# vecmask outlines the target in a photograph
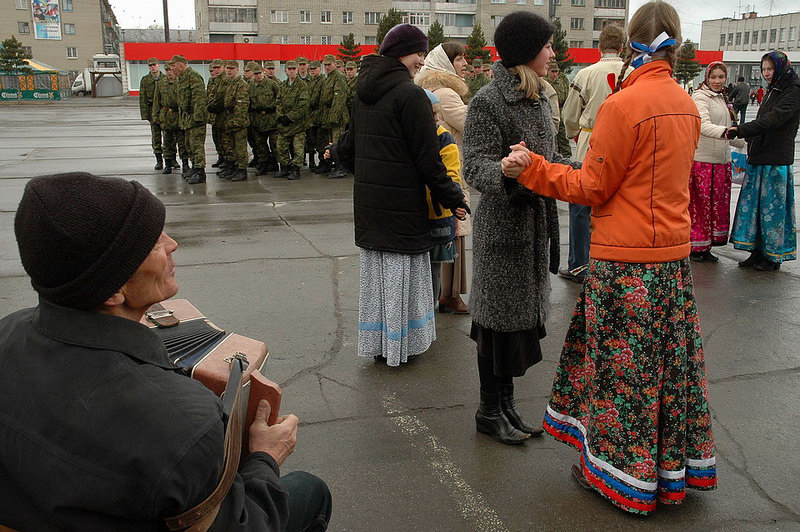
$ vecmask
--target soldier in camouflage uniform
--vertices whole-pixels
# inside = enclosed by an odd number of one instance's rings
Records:
[[[548,66],[548,71],[547,80],[555,90],[558,97],[559,112],[562,109],[569,93],[569,82],[566,76],[560,72],[560,68],[557,61],[553,59]],[[565,157],[572,157],[572,152],[569,141],[566,137],[565,126],[563,120],[559,120],[559,127],[556,135],[557,149],[560,154]]]
[[[336,69],[340,72],[344,74],[345,70],[345,64],[342,60],[336,59],[335,61]]]
[[[482,72],[484,76],[486,76],[487,79],[491,81],[491,80],[493,76],[493,69],[492,71],[493,66],[491,63],[487,63],[482,66]]]
[[[273,164],[277,157],[277,153],[272,153],[272,149],[276,151],[277,135],[277,106],[280,90],[280,86],[266,78],[262,67],[257,65],[254,69],[254,80],[249,87],[250,111],[249,109],[250,127],[254,132],[256,148],[254,152],[254,157],[257,162],[257,175],[265,175],[268,171],[277,169],[277,163]]]
[[[166,82],[166,77],[161,74],[159,66],[159,62],[157,58],[153,57],[148,59],[148,65],[150,72],[141,79],[139,93],[140,113],[141,119],[149,122],[151,131],[151,145],[157,162],[154,169],[159,170],[163,169],[162,129],[158,122],[158,115],[152,115],[153,101],[157,85],[162,84]]]
[[[190,184],[204,183],[206,179],[205,170],[205,147],[206,125],[208,118],[206,87],[202,76],[197,72],[189,67],[186,58],[180,54],[172,57],[172,68],[177,76],[177,81],[179,116],[179,125],[184,131],[185,141],[192,164],[192,170],[186,182]]]
[[[257,163],[255,155],[256,151],[255,144],[255,137],[253,129],[249,125],[247,133],[247,137],[248,143],[254,156],[252,160],[248,163],[248,167],[255,167]],[[255,78],[255,68],[259,64],[251,60],[245,66],[243,76],[246,82],[251,85]]]
[[[357,64],[353,61],[348,61],[345,66],[345,73],[347,80],[348,93],[347,102],[347,107],[349,113],[352,108],[353,100],[355,96],[356,85],[357,81]]]
[[[263,66],[265,77],[268,80],[273,82],[278,85],[280,85],[280,80],[275,76],[276,67],[275,62],[271,60],[267,60],[269,61],[265,61]]]
[[[467,83],[470,90],[469,96],[470,100],[481,88],[490,83],[490,80],[482,73],[483,61],[480,59],[476,59],[472,61],[473,75],[472,79]]]
[[[213,59],[209,67],[210,73],[210,78],[207,85],[207,100],[209,107],[214,99],[216,92],[216,88],[220,81],[225,79],[224,66],[224,62],[220,59]],[[210,166],[215,168],[219,167],[224,161],[221,138],[222,134],[222,130],[217,123],[217,114],[209,111],[208,123],[211,125],[213,142],[218,156],[217,161]]]
[[[156,91],[152,110],[153,116],[157,116],[163,131],[163,145],[164,165],[163,174],[171,174],[173,168],[180,168],[176,160],[176,151],[178,151],[183,162],[184,168],[189,166],[188,153],[184,140],[184,134],[179,125],[178,96],[176,76],[172,69],[172,61],[166,61],[165,66],[167,80],[165,84],[159,86]]]
[[[226,86],[224,100],[225,126],[224,141],[226,145],[225,151],[232,154],[236,169],[220,172],[218,176],[224,178],[228,178],[232,181],[242,181],[247,179],[248,152],[247,147],[247,131],[249,124],[249,86],[247,81],[239,75],[238,61],[230,60],[226,64],[226,70],[229,81]]]
[[[326,72],[326,77],[323,81],[319,99],[319,107],[321,128],[318,148],[320,153],[324,153],[325,147],[330,143],[335,144],[349,122],[349,110],[347,106],[347,99],[348,91],[346,77],[336,69],[335,59],[333,55],[326,55],[323,62]],[[331,167],[329,178],[342,178],[347,174],[341,167],[337,167],[334,162],[330,162]]]
[[[306,150],[309,160],[309,169],[313,172],[317,174],[325,173],[329,171],[329,166],[322,156],[322,152],[317,151],[320,144],[320,115],[319,102],[322,85],[324,78],[321,72],[321,62],[312,60],[309,64],[309,77],[307,81],[310,96],[309,105],[309,127],[306,133]],[[319,163],[316,162],[315,155],[319,155]]]
[[[303,81],[309,81],[308,66],[309,62],[307,58],[300,56],[296,59],[298,66],[298,77]]]
[[[282,169],[275,177],[285,177],[292,181],[300,178],[300,168],[303,164],[306,131],[309,117],[309,92],[307,84],[297,77],[297,63],[293,61],[287,61],[286,68],[287,79],[282,82],[278,106],[278,160]],[[294,157],[290,160],[290,144],[293,150]]]

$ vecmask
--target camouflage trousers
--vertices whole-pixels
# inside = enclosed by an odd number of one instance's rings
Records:
[[[189,154],[185,142],[184,130],[178,128],[174,129],[164,129],[163,132],[164,137],[163,152],[164,158],[168,160],[176,160],[176,152],[180,155],[180,160],[185,160],[189,158]]]
[[[277,130],[265,131],[254,130],[254,136],[255,144],[254,157],[259,164],[267,164],[270,159],[277,157],[277,145],[278,135]]]
[[[193,168],[205,168],[205,148],[206,124],[204,124],[183,130],[185,139],[184,139]]]
[[[151,136],[151,143],[154,154],[162,154],[162,129],[160,125],[156,122],[150,122]]]
[[[325,148],[329,143],[334,144],[338,141],[339,137],[344,133],[344,126],[337,126],[332,128],[320,128],[318,133],[317,142],[317,148],[320,154],[323,154]]]
[[[557,149],[558,153],[565,157],[572,157],[572,152],[570,143],[566,136],[564,121],[559,121],[559,128],[556,137]]]
[[[285,135],[279,134],[277,142],[278,160],[282,167],[290,164],[298,167],[302,167],[304,163],[305,153],[305,131],[294,135]],[[290,146],[293,151],[293,157],[290,158]]]
[[[233,130],[226,130],[223,135],[223,150],[225,153],[225,159],[232,161],[236,164],[237,168],[242,170],[246,170],[248,165],[247,134],[247,127]]]

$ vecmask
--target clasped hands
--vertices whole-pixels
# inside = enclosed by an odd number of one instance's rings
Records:
[[[532,163],[530,152],[527,148],[524,141],[514,145],[510,146],[511,152],[508,156],[504,157],[501,161],[501,167],[503,175],[508,178],[515,179],[519,177],[526,167]]]

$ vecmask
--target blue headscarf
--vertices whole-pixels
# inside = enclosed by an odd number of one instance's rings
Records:
[[[767,88],[772,88],[791,81],[797,79],[797,75],[792,67],[789,59],[785,53],[780,51],[771,51],[763,56],[761,62],[768,58],[770,59],[774,66],[774,71],[772,80]]]

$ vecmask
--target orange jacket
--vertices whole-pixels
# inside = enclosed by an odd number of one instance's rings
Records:
[[[533,162],[520,176],[519,182],[536,193],[592,207],[592,226],[590,256],[595,259],[637,263],[667,262],[686,258],[690,252],[689,177],[694,155],[700,134],[701,120],[694,102],[671,77],[671,68],[665,60],[649,62],[633,71],[623,84],[623,90],[611,95],[599,109],[589,149],[580,171],[567,166],[549,163],[539,155],[531,154]]]

